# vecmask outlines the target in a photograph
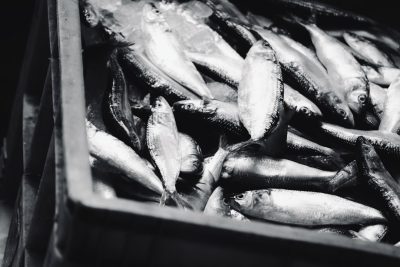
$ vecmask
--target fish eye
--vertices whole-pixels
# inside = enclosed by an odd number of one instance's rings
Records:
[[[310,113],[308,108],[304,107],[301,107],[300,110],[302,113],[309,114]]]
[[[235,198],[235,199],[239,200],[243,200],[244,198],[244,194],[238,194],[240,195],[236,195]]]
[[[193,103],[189,103],[184,106],[186,109],[193,109],[194,107]]]
[[[367,99],[367,97],[364,93],[362,96],[361,94],[358,98],[358,99],[360,103],[365,103]]]
[[[342,117],[346,117],[347,116],[347,112],[345,110],[341,109],[340,108],[339,113]]]

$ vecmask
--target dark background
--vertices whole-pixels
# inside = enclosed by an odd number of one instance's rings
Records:
[[[0,10],[0,51],[1,55],[0,88],[0,138],[2,139],[6,131],[9,116],[17,83],[22,61],[24,54],[33,8],[35,0],[22,0],[14,1],[12,0],[3,1]],[[338,6],[364,14],[397,28],[400,28],[400,11],[397,7],[398,1],[392,0],[367,1],[359,0],[325,0],[325,2],[332,3]],[[63,0],[67,2],[72,0]],[[260,3],[263,1],[256,1]],[[2,142],[0,140],[0,147]]]

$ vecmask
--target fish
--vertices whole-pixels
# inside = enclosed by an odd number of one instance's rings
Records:
[[[101,171],[102,170],[93,169],[92,167],[93,185],[93,189],[94,193],[106,199],[112,199],[117,197],[117,194],[113,186],[113,182],[108,179],[107,174]]]
[[[208,18],[207,25],[208,25],[225,39],[225,41],[231,45],[238,52],[240,56],[245,57],[250,49],[257,41],[257,39],[251,31],[245,26],[232,20],[230,16],[225,12],[216,8],[212,1],[209,0],[205,2],[214,10],[212,15]]]
[[[342,168],[346,166],[344,159],[334,150],[328,147],[323,146],[305,138],[297,135],[289,131],[287,134],[287,153],[286,157],[297,162],[310,166],[330,170],[337,170]]]
[[[354,239],[358,238],[351,230],[340,228],[342,227],[321,227],[323,228],[318,228],[314,231],[317,231],[321,233],[324,233],[337,235],[344,236]]]
[[[217,187],[212,194],[207,202],[206,206],[204,210],[204,214],[217,216],[226,217],[234,219],[241,221],[250,221],[249,219],[242,214],[234,210],[230,207],[229,203],[224,195],[224,189],[221,187]]]
[[[358,231],[358,235],[359,235],[369,241],[375,242],[379,242],[380,241],[384,238],[388,231],[388,226],[383,224],[378,224],[374,225],[371,225],[363,227]]]
[[[400,97],[400,75],[389,87],[387,91],[387,95],[382,116],[381,122],[379,126],[379,131],[396,133],[400,133],[400,107],[399,103]]]
[[[325,23],[329,25],[346,25],[351,24],[352,26],[357,25],[362,26],[375,25],[375,22],[371,19],[353,12],[343,10],[336,7],[327,3],[320,1],[305,1],[283,0],[282,1],[268,0],[267,4],[270,10],[276,12],[276,10],[282,10],[286,12],[290,12],[307,17],[313,16],[315,20],[321,23]]]
[[[370,96],[373,112],[381,121],[384,110],[386,101],[387,101],[387,90],[384,89],[378,85],[373,83],[370,83]]]
[[[189,119],[190,121],[197,120],[205,122],[211,127],[215,127],[215,129],[222,133],[226,133],[240,138],[247,139],[249,138],[249,134],[243,125],[240,119],[237,105],[233,103],[229,103],[216,100],[183,100],[174,103],[173,108],[177,117]]]
[[[270,19],[266,18],[268,17],[258,15],[253,13],[249,11],[248,11],[246,15],[247,19],[248,19],[249,23],[261,26],[267,28],[273,26],[274,22]]]
[[[233,191],[256,190],[260,189],[275,188],[302,190],[307,190],[323,192],[331,192],[339,187],[338,185],[346,184],[350,177],[348,172],[336,171],[326,171],[310,167],[290,160],[271,157],[257,151],[244,151],[230,153],[227,157],[224,163],[221,175],[221,183],[225,188],[229,188]]]
[[[297,117],[303,119],[317,120],[321,119],[323,115],[319,108],[310,100],[304,96],[287,84],[284,84],[284,100],[285,106],[294,111]],[[217,82],[212,82],[207,84],[214,96],[216,100],[224,102],[238,103],[237,102],[238,95],[236,90],[229,86],[225,84]]]
[[[360,54],[371,64],[378,66],[391,67],[395,67],[393,62],[388,55],[381,51],[374,43],[367,39],[351,32],[345,32],[343,35],[344,40],[349,46]]]
[[[266,189],[264,190],[247,191],[236,195],[231,199],[230,203],[232,207],[245,215],[269,221],[293,225],[312,226],[337,225],[363,225],[384,223],[387,221],[381,212],[375,209],[343,198],[336,196],[323,193],[313,192],[278,189]]]
[[[151,62],[173,79],[201,98],[213,98],[203,79],[192,62],[187,57],[184,52],[183,48],[174,34],[173,29],[167,24],[163,15],[154,4],[147,4],[143,7],[142,26],[142,30],[144,37],[144,46],[145,54]]]
[[[298,116],[307,120],[318,120],[322,119],[323,115],[321,111],[317,105],[287,84],[285,82],[284,87],[284,102],[288,108],[294,110]]]
[[[371,66],[369,66],[363,65],[362,68],[367,77],[370,82],[375,83],[382,86],[389,86],[396,80],[399,75],[400,77],[400,69],[396,68],[384,67],[379,67],[375,68]]]
[[[203,157],[202,152],[200,147],[194,139],[188,135],[183,133],[179,132],[179,146],[181,162],[180,167],[180,175],[193,175],[200,174],[203,170]]]
[[[265,41],[262,40],[255,43],[249,51],[246,57],[241,80],[240,81],[238,91],[238,99],[239,117],[245,127],[253,140],[259,140],[269,135],[276,127],[283,112],[283,102],[284,90],[281,69],[276,57],[275,53],[270,45]]]
[[[218,82],[209,82],[211,83],[207,83],[207,85],[212,93],[215,99],[220,101],[225,102],[237,103],[238,94],[236,90],[230,86],[224,83]]]
[[[219,147],[213,157],[208,161],[206,163],[201,177],[195,185],[193,186],[190,185],[188,189],[184,190],[183,188],[180,192],[184,201],[187,203],[186,206],[195,211],[204,211],[205,208],[210,197],[218,185],[221,171],[222,165],[229,151],[227,148],[227,141],[224,135],[220,136]]]
[[[333,84],[339,89],[342,89],[351,110],[356,113],[359,114],[363,113],[368,103],[369,95],[369,85],[368,80],[361,66],[350,52],[344,48],[340,42],[323,31],[314,24],[302,24],[309,33],[316,50],[318,58],[319,58],[326,68]]]
[[[132,47],[124,47],[118,49],[118,60],[125,73],[126,78],[141,86],[149,91],[163,96],[170,101],[173,102],[181,100],[196,99],[200,99],[200,96],[192,92],[169,77],[145,57],[141,52],[136,50]]]
[[[312,101],[317,105],[328,120],[332,121],[344,126],[353,127],[354,125],[354,117],[343,97],[332,90],[332,86],[326,71],[323,71],[305,56],[301,53],[294,49],[280,37],[271,31],[257,27],[252,28],[259,33],[272,47],[275,51],[278,59],[281,65],[284,79],[286,82],[290,78],[296,82],[299,86],[294,87],[301,93]]]
[[[361,178],[361,182],[367,186],[371,193],[370,197],[375,197],[384,207],[387,218],[397,225],[400,223],[400,185],[397,183],[386,169],[380,158],[372,145],[366,138],[360,137],[357,140],[357,165]]]
[[[186,54],[191,61],[194,62],[198,69],[218,81],[224,82],[234,87],[238,86],[242,75],[242,71],[244,60],[236,60],[216,54],[204,54],[193,52],[187,51]]]
[[[135,151],[140,153],[145,148],[144,125],[143,121],[132,114],[128,98],[127,87],[124,74],[117,60],[115,52],[111,57],[109,63],[110,73],[112,77],[111,84],[109,91],[104,103],[105,107],[104,117],[105,123],[109,123],[107,126],[111,133],[118,138],[134,149]]]
[[[167,202],[170,199],[178,202],[179,206],[179,198],[176,189],[176,182],[180,172],[181,164],[181,160],[179,148],[179,136],[173,112],[167,101],[161,96],[160,96],[153,99],[152,104],[152,115],[148,118],[146,137],[147,145],[151,158],[157,167],[162,179],[165,190],[162,200],[162,204]]]
[[[178,36],[182,43],[185,54],[195,65],[200,72],[204,73],[218,81],[225,82],[234,87],[237,87],[241,77],[241,72],[244,60],[223,38],[200,19],[196,18],[196,13],[190,12],[182,8],[186,4],[182,4],[175,8],[170,8],[165,11],[165,17],[167,22]],[[202,4],[212,12],[208,5]]]
[[[296,41],[288,36],[284,34],[279,34],[279,35],[286,43],[306,57],[307,57],[308,60],[312,61],[315,66],[319,68],[321,73],[326,73],[326,70],[319,60],[315,52],[301,43]]]
[[[161,181],[153,171],[148,166],[145,160],[142,159],[134,150],[118,139],[111,135],[97,128],[91,121],[87,120],[86,123],[87,136],[88,140],[89,152],[92,157],[118,170],[128,181],[131,180],[138,183],[151,191],[160,195],[164,192],[163,185]]]
[[[322,122],[319,126],[313,129],[314,135],[319,135],[319,138],[324,138],[328,137],[337,142],[345,146],[348,146],[355,149],[357,138],[361,136],[367,139],[374,147],[378,152],[388,156],[393,159],[398,159],[400,156],[400,136],[396,134],[392,133],[383,132],[375,130],[368,131],[352,129],[345,128],[340,126],[328,123]]]

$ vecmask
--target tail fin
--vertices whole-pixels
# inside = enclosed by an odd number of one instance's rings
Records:
[[[358,172],[356,160],[349,163],[349,164],[339,171],[337,173],[330,181],[329,184],[329,191],[333,193],[342,188],[347,187],[355,186],[358,182]]]
[[[169,206],[181,208],[185,209],[187,208],[187,204],[184,200],[180,194],[179,196],[178,192],[172,192],[164,191],[161,197],[160,204],[162,206]]]

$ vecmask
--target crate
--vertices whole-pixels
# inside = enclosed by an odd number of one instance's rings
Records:
[[[51,59],[37,115],[37,122],[31,125],[31,135],[25,133],[25,138],[31,140],[24,154],[35,155],[26,160],[15,220],[20,221],[10,230],[22,236],[8,246],[9,250],[14,250],[5,266],[94,266],[253,266],[258,265],[285,266],[351,266],[400,266],[400,249],[388,245],[371,243],[285,226],[254,222],[244,223],[168,207],[164,207],[123,199],[105,199],[93,193],[93,184],[88,158],[88,147],[85,129],[85,88],[83,76],[81,29],[78,0],[48,0],[46,5],[44,0],[41,7],[48,10],[49,44]]]

